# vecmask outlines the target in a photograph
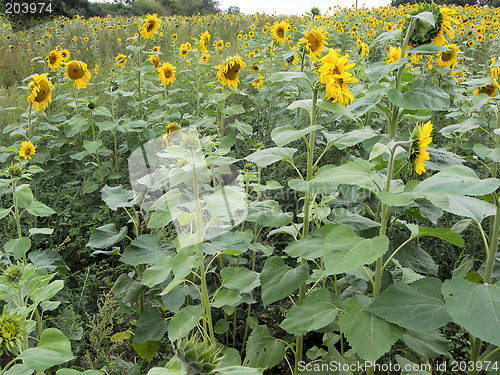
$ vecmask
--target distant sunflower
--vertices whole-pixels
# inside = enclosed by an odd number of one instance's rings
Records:
[[[279,22],[275,22],[272,28],[272,36],[275,42],[276,41],[280,45],[285,43],[286,39],[286,31],[288,27],[288,23],[284,20]]]
[[[173,65],[167,62],[162,64],[162,66],[158,68],[159,78],[162,84],[167,85],[173,83],[176,79],[175,75],[176,69]]]
[[[144,38],[148,39],[153,37],[158,31],[161,22],[158,18],[158,16],[156,13],[152,15],[148,15],[145,19],[143,24],[141,27],[141,34]]]
[[[306,47],[310,54],[310,60],[315,61],[322,55],[323,51],[328,44],[326,40],[327,34],[323,27],[316,27],[312,26],[308,31],[304,32],[304,38],[298,40],[304,43]]]
[[[200,57],[200,61],[202,64],[206,64],[208,61],[210,57],[210,55],[207,51],[207,53],[205,53]]]
[[[152,55],[149,57],[149,61],[153,64],[154,64],[154,71],[158,68],[160,64],[160,60],[158,55],[154,54],[156,55]]]
[[[496,96],[497,86],[493,84],[489,84],[481,87],[477,87],[474,92],[474,96],[475,95],[482,93],[486,94],[491,97],[495,97]]]
[[[63,62],[63,57],[60,51],[56,50],[53,50],[48,54],[47,59],[48,67],[53,71],[54,71],[60,68]]]
[[[4,311],[0,317],[0,347],[3,354],[4,349],[15,355],[18,355],[22,346],[23,337],[27,334],[27,330],[25,320],[21,317],[14,313],[9,314],[4,307]]]
[[[173,133],[176,131],[180,130],[180,126],[176,123],[178,122],[174,122],[166,126],[165,127],[165,131],[162,137],[163,142],[164,140],[163,147],[163,148],[167,148],[169,147],[169,143],[168,142],[172,136],[172,132]]]
[[[209,31],[206,31],[200,35],[199,46],[199,51],[203,53],[207,52],[208,51],[207,49],[209,41],[211,36],[208,32]]]
[[[19,151],[19,156],[23,157],[26,161],[28,159],[32,160],[31,156],[36,154],[35,146],[29,141],[25,142],[21,142],[21,145]]]
[[[451,50],[452,51],[443,52],[439,53],[438,64],[438,65],[442,67],[445,66],[449,66],[450,68],[454,68],[457,62],[458,56],[457,52],[460,52],[460,50],[455,43],[450,45],[445,46]]]
[[[251,85],[256,88],[258,88],[262,86],[264,81],[263,78],[263,77],[260,73],[259,75],[259,79],[253,82],[252,83]]]
[[[123,54],[119,54],[115,57],[115,61],[117,65],[122,66],[122,67],[126,65],[127,61],[127,57]]]
[[[220,82],[225,86],[232,87],[236,89],[239,82],[238,74],[240,70],[246,67],[246,65],[240,56],[237,54],[227,59],[225,63],[214,68],[219,70],[217,73],[217,77]]]
[[[54,87],[51,82],[47,79],[48,73],[40,75],[32,75],[33,81],[29,83],[30,94],[27,99],[28,103],[32,104],[35,111],[39,111],[40,107],[45,110],[48,102],[51,102],[51,94]]]
[[[70,57],[70,53],[69,50],[65,49],[61,49],[60,51],[62,58],[64,62],[68,61]]]
[[[426,166],[424,162],[429,159],[429,153],[426,151],[428,147],[432,140],[430,136],[433,128],[433,124],[429,121],[422,126],[418,126],[415,130],[412,139],[412,144],[409,157],[410,161],[412,164],[416,173],[420,175],[424,172]]]
[[[188,53],[192,48],[190,43],[189,42],[185,42],[187,43],[181,44],[179,51],[179,56],[184,57],[184,58],[187,57]]]
[[[389,56],[386,62],[387,64],[391,64],[396,62],[400,60],[401,56],[401,47],[395,48],[391,46],[390,49]]]
[[[67,79],[71,79],[74,83],[76,88],[86,88],[86,86],[89,81],[91,76],[90,72],[87,68],[87,64],[81,61],[74,60],[66,64],[66,70],[65,75]]]

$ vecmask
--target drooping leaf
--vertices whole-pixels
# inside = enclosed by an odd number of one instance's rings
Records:
[[[138,266],[140,264],[153,264],[157,261],[164,251],[160,247],[158,235],[152,234],[143,234],[133,240],[125,249],[120,259],[121,262],[134,266]]]
[[[401,91],[394,89],[389,89],[387,95],[391,102],[398,107],[410,110],[448,110],[450,106],[450,96],[444,91],[428,81],[420,79],[418,79],[413,82],[411,89],[403,94]]]
[[[115,211],[120,207],[132,207],[134,203],[134,192],[130,190],[124,189],[122,186],[110,187],[106,185],[101,189],[101,194],[102,198],[109,208]]]
[[[316,130],[321,129],[321,126],[317,125],[312,126],[302,129],[296,129],[290,125],[286,125],[274,129],[271,133],[271,137],[278,147],[283,147],[289,143],[299,139],[312,132]]]
[[[271,336],[267,327],[268,326],[260,325],[254,328],[248,339],[246,347],[246,357],[243,364],[251,367],[264,368],[271,368],[279,364],[283,359],[285,355],[285,344]]]
[[[281,209],[279,203],[273,200],[265,200],[267,201],[256,202],[252,202],[248,207],[248,211],[247,216],[245,220],[248,222],[254,222],[262,226],[272,227],[276,228],[281,227],[288,224],[292,221],[293,214],[289,212],[284,213]]]
[[[103,249],[107,248],[122,240],[126,237],[127,233],[127,227],[122,227],[118,233],[116,230],[115,224],[111,223],[110,224],[106,224],[97,228],[93,229],[87,246],[92,248]]]
[[[245,160],[252,162],[261,167],[266,167],[278,161],[286,160],[291,162],[294,154],[297,150],[292,148],[286,148],[274,147],[256,151],[246,157],[245,156]]]
[[[161,340],[167,331],[168,327],[168,321],[162,317],[158,308],[156,307],[149,307],[143,312],[138,321],[134,339],[134,342],[139,343],[144,343],[148,341],[161,341]]]
[[[220,271],[220,275],[222,280],[222,284],[227,288],[236,290],[242,293],[248,293],[260,285],[259,274],[246,268],[240,267],[225,267]]]

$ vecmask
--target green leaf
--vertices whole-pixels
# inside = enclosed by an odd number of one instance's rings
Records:
[[[236,119],[234,123],[230,124],[230,126],[235,128],[241,133],[248,136],[253,134],[253,130],[252,126],[242,122]]]
[[[31,291],[31,295],[30,296],[36,306],[43,301],[47,301],[56,295],[64,286],[64,280],[55,280],[49,284],[39,287]]]
[[[417,331],[419,332],[410,331],[401,338],[407,346],[411,349],[424,357],[433,358],[441,355],[445,356],[449,356],[449,344],[447,339],[441,334],[439,330],[435,330],[431,331]]]
[[[19,186],[18,186],[13,194],[13,196],[17,201],[18,206],[21,208],[25,208],[29,207],[33,200],[33,194],[31,190],[28,185],[21,185]]]
[[[139,343],[133,342],[132,345],[135,350],[139,356],[149,362],[151,362],[160,347],[161,343],[160,341],[148,341],[144,343]]]
[[[332,144],[338,149],[342,150],[348,147],[351,147],[359,143],[372,138],[379,135],[373,131],[371,127],[362,127],[364,128],[354,130],[347,133],[339,132],[341,133],[329,133],[325,132],[323,133],[327,141],[328,146]]]
[[[17,364],[13,366],[3,374],[8,375],[30,375],[32,374],[34,370],[30,369],[29,367],[24,364]]]
[[[30,236],[39,234],[50,235],[53,233],[54,229],[52,228],[30,228],[29,230]]]
[[[434,44],[427,44],[419,46],[411,48],[410,49],[406,51],[411,54],[415,53],[422,54],[436,54],[442,52],[448,52],[451,50],[450,49],[444,46],[442,46]]]
[[[153,367],[155,368],[151,368],[148,372],[147,375],[187,375],[187,373],[186,371],[178,370],[166,369],[168,368]]]
[[[487,125],[487,123],[485,119],[481,117],[480,118],[476,118],[472,117],[474,118],[469,118],[459,123],[447,126],[442,128],[439,132],[448,138],[454,138],[454,133],[462,134],[467,132],[478,128],[481,126],[483,127]]]
[[[110,111],[105,107],[103,106],[99,106],[93,110],[93,114],[96,115],[112,117],[112,115]]]
[[[255,327],[248,339],[246,347],[246,357],[243,364],[252,367],[267,368],[271,368],[279,364],[285,356],[285,344],[271,336],[267,327],[268,326],[260,325]]]
[[[317,125],[310,126],[306,128],[302,129],[296,129],[290,125],[286,125],[276,128],[274,128],[271,133],[271,137],[278,147],[283,147],[289,143],[299,139],[316,130],[321,129],[321,126]]]
[[[163,281],[167,280],[171,272],[173,258],[171,254],[163,252],[153,266],[149,267],[144,271],[141,283],[151,288],[152,287],[163,282]]]
[[[383,62],[376,63],[369,66],[365,69],[365,72],[371,82],[377,82],[383,78],[387,76],[388,73],[392,71],[397,69],[405,64],[409,59],[408,57],[405,57],[392,64],[387,64]]]
[[[448,201],[448,205],[439,207],[446,211],[462,217],[465,217],[473,219],[479,223],[486,217],[495,215],[496,211],[496,207],[492,204],[476,198],[466,196],[456,195],[447,195]]]
[[[84,141],[84,142],[83,146],[86,151],[92,154],[96,152],[98,148],[102,146],[103,144],[104,143],[100,140],[95,140],[97,141]]]
[[[206,203],[207,211],[214,217],[224,220],[231,221],[232,225],[239,217],[246,208],[246,194],[242,187],[238,186],[223,186],[215,189],[216,190],[212,193],[205,194],[203,198]]]
[[[374,177],[372,177],[370,164],[368,161],[361,159],[353,159],[340,166],[327,165],[319,169],[313,181],[318,184],[323,182],[332,184],[332,183],[361,186],[373,191],[379,191],[373,181]]]
[[[493,178],[484,179],[484,180],[479,179],[473,170],[464,166],[453,166],[443,170],[421,182],[414,190],[416,192],[421,192],[441,194],[474,195],[472,196],[486,195],[496,190],[500,185],[500,180]]]
[[[260,285],[259,274],[246,268],[240,267],[227,267],[220,270],[220,275],[222,280],[222,284],[227,288],[236,290],[243,294],[250,293],[254,289]]]
[[[348,108],[349,107],[343,105],[338,102],[332,102],[328,100],[324,100],[320,102],[319,101],[318,107],[329,112],[336,113],[347,117],[354,120],[356,118],[355,117]]]
[[[325,226],[309,234],[308,236],[292,242],[286,247],[284,251],[290,256],[295,258],[300,257],[309,260],[313,260],[322,256],[324,251],[325,241],[326,235],[331,231],[331,226]]]
[[[126,237],[127,233],[127,228],[126,226],[120,229],[120,232],[117,232],[116,229],[115,224],[111,223],[99,227],[92,230],[91,236],[86,246],[99,249],[104,249],[109,247],[122,240]]]
[[[26,350],[21,353],[18,358],[22,359],[25,365],[26,365],[31,369],[42,372],[51,367],[71,360],[76,357],[72,355],[70,342],[62,332],[55,328],[48,328],[42,332],[39,343],[36,348],[31,348]]]
[[[289,110],[294,110],[298,108],[302,108],[306,110],[310,113],[312,109],[312,99],[305,99],[301,100],[297,100],[291,103],[287,108]]]
[[[168,321],[162,317],[158,308],[156,307],[149,307],[143,312],[138,321],[134,339],[134,343],[144,343],[148,341],[161,341],[161,340],[167,331],[168,327]]]
[[[133,191],[125,189],[122,186],[110,187],[106,184],[101,190],[101,194],[102,198],[108,207],[115,211],[120,207],[132,207],[134,203],[134,195]]]
[[[491,149],[480,143],[478,143],[473,146],[473,151],[479,156],[484,159],[488,158],[489,159],[499,164],[500,160],[500,146],[498,146],[494,149]]]
[[[447,228],[435,228],[418,226],[413,224],[407,224],[406,226],[412,231],[412,235],[418,237],[429,236],[439,238],[460,247],[464,247],[464,242],[460,235]]]
[[[222,375],[262,375],[264,370],[259,368],[255,368],[240,366],[229,366],[231,367],[218,368],[216,369],[216,373]]]
[[[15,259],[19,259],[21,258],[27,253],[31,246],[31,241],[29,237],[20,237],[22,238],[8,240],[4,247],[4,248],[7,253],[11,253],[13,254]]]
[[[339,323],[341,331],[346,335],[349,343],[355,352],[363,359],[369,361],[375,361],[381,357],[384,353],[388,352],[396,341],[401,338],[405,331],[401,328],[382,319],[366,311],[364,307],[353,298],[345,300],[343,304],[344,312],[339,315]]]
[[[309,274],[309,268],[306,263],[295,268],[291,268],[285,264],[282,258],[278,257],[272,257],[267,260],[261,273],[260,278],[262,289],[262,299],[264,306],[266,306],[281,299],[285,298],[300,287],[306,280]]]
[[[171,318],[168,328],[168,336],[170,341],[173,342],[184,337],[193,329],[194,329],[200,320],[203,314],[203,306],[199,305],[196,306],[192,305],[188,305],[182,309]]]
[[[387,95],[389,100],[398,107],[410,110],[448,110],[450,106],[450,96],[440,88],[425,80],[421,79],[418,79],[413,82],[411,89],[403,94],[399,90],[393,89],[389,89]]]
[[[233,291],[226,289],[221,289],[216,295],[215,299],[212,305],[215,308],[220,308],[223,306],[234,306],[238,304],[238,303],[242,298],[239,294]]]
[[[326,270],[328,274],[338,274],[346,272],[367,264],[371,264],[387,252],[389,243],[388,239],[385,235],[367,239],[357,236],[351,228],[343,225],[335,228],[327,235],[325,242],[323,257]]]
[[[410,15],[410,17],[420,19],[425,21],[434,27],[435,25],[435,18],[433,12],[427,11],[423,11],[425,12],[420,12],[414,15]]]
[[[449,322],[450,318],[443,304],[440,291],[441,287],[441,281],[435,278],[425,278],[416,281],[408,285],[404,283],[395,283],[384,291],[366,310],[385,320],[405,328],[418,331],[426,331],[436,329],[441,327]]]
[[[167,205],[165,209],[158,209],[152,213],[147,223],[147,227],[151,229],[158,229],[164,227],[174,220],[178,218],[182,211],[176,210],[172,213]]]
[[[261,167],[266,167],[278,161],[285,160],[291,162],[294,154],[298,150],[291,148],[286,148],[275,147],[269,148],[263,150],[259,150],[245,157],[245,160],[252,162]]]
[[[35,216],[44,217],[49,216],[55,213],[55,211],[49,207],[42,203],[36,200],[33,200],[29,206],[27,207],[27,211],[31,214]]]
[[[277,201],[271,200],[268,200],[260,202],[252,202],[248,207],[248,212],[245,220],[248,222],[254,222],[262,226],[272,227],[276,228],[281,227],[288,224],[292,221],[293,214],[289,212],[285,213],[281,210],[280,206]]]
[[[229,106],[222,109],[222,113],[226,114],[228,116],[232,116],[244,113],[245,111],[242,105],[240,104],[233,104]]]
[[[138,266],[140,264],[154,264],[164,252],[159,245],[159,239],[158,235],[148,234],[144,234],[134,239],[126,248],[120,258],[120,262],[134,266]]]
[[[418,196],[416,194],[409,192],[395,193],[383,191],[377,194],[381,202],[386,205],[391,207],[395,207],[406,206],[411,205]]]
[[[10,209],[2,209],[4,208],[0,209],[0,219],[1,219],[7,216],[11,211]]]
[[[302,336],[311,331],[317,330],[324,327],[333,322],[338,313],[338,309],[332,304],[330,292],[326,289],[317,289],[307,297],[304,299],[302,304],[293,306],[288,312],[285,319],[281,322],[280,327],[286,331],[297,336]]]
[[[500,286],[496,284],[477,284],[466,280],[455,278],[457,279],[447,280],[443,283],[442,291],[445,298],[445,305],[447,310],[454,322],[458,324],[475,336],[496,346],[500,346]]]
[[[77,371],[79,370],[69,369],[59,369],[58,371],[57,369],[56,375],[80,375],[78,374],[85,375],[104,375],[104,373],[100,371],[96,370],[87,370],[83,372]]]

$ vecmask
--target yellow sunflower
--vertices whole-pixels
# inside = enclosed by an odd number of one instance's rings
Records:
[[[187,57],[188,52],[192,49],[191,45],[189,42],[185,42],[187,43],[181,44],[180,49],[179,56],[184,57],[184,58]]]
[[[199,46],[199,51],[203,53],[207,52],[208,51],[207,49],[209,41],[211,36],[208,32],[209,31],[206,31],[200,35]]]
[[[210,57],[210,55],[207,51],[207,53],[205,53],[200,57],[200,61],[202,64],[206,64],[208,61]]]
[[[481,87],[477,87],[474,92],[474,95],[481,94],[479,93],[484,93],[490,96],[490,97],[494,97],[496,96],[497,86],[494,84],[489,84]]]
[[[68,61],[70,57],[70,53],[69,50],[65,49],[59,49],[60,52],[62,57],[63,62],[64,62]]]
[[[123,54],[119,54],[115,57],[115,61],[117,65],[122,66],[122,67],[126,65],[127,61],[127,57]]]
[[[149,61],[154,64],[154,71],[158,68],[160,64],[160,60],[158,55],[152,55],[149,57]]]
[[[175,75],[176,69],[173,65],[167,62],[162,64],[162,66],[158,68],[159,78],[162,84],[167,85],[173,83],[176,79]]]
[[[160,21],[157,14],[155,12],[155,14],[147,16],[141,28],[141,34],[144,38],[148,39],[153,37],[158,31],[161,22]]]
[[[263,82],[264,82],[263,77],[260,73],[259,75],[259,79],[253,82],[252,83],[251,85],[256,88],[258,88],[262,86]]]
[[[433,39],[432,44],[444,45],[446,43],[446,39],[443,34],[446,33],[452,41],[455,37],[455,32],[451,24],[452,23],[458,24],[458,20],[452,17],[458,12],[446,6],[441,6],[440,10],[443,16],[443,20],[440,31],[437,36]]]
[[[328,54],[320,60],[322,64],[318,70],[320,74],[320,82],[325,85],[326,93],[326,98],[332,100],[333,103],[338,102],[342,105],[347,105],[354,100],[354,98],[348,86],[349,83],[358,82],[358,79],[354,78],[348,70],[354,67],[356,63],[349,63],[349,55],[339,56],[339,50],[330,49]]]
[[[173,132],[180,130],[180,126],[176,123],[178,122],[174,122],[166,126],[165,127],[165,131],[162,137],[163,142],[164,140],[163,147],[163,148],[167,148],[169,147],[169,143],[168,142],[170,139]]]
[[[285,34],[288,27],[288,23],[284,20],[279,22],[275,22],[272,28],[272,36],[275,42],[276,41],[279,45],[284,44],[286,40],[286,36]]]
[[[35,146],[29,141],[25,142],[21,142],[21,145],[19,151],[19,156],[23,157],[26,161],[28,159],[32,160],[31,156],[36,154]]]
[[[225,63],[214,68],[219,70],[217,73],[217,77],[220,82],[225,86],[232,87],[236,89],[239,82],[238,74],[240,70],[246,67],[246,65],[240,56],[237,54],[227,59]]]
[[[40,75],[32,75],[33,81],[29,83],[30,94],[27,99],[28,103],[32,104],[35,111],[39,111],[40,107],[45,110],[48,102],[51,102],[51,94],[54,87],[51,82],[47,79],[48,73]]]
[[[359,48],[360,46],[359,55],[362,58],[369,55],[369,49],[367,44],[363,42],[361,42]]]
[[[67,79],[71,79],[74,83],[76,88],[86,88],[86,86],[89,81],[91,76],[90,72],[87,68],[87,64],[81,61],[74,60],[66,64],[66,70],[65,75]]]
[[[310,60],[315,61],[322,55],[323,51],[328,44],[326,40],[327,34],[323,27],[316,27],[312,26],[308,31],[304,32],[304,38],[298,40],[304,43],[306,47],[310,54]]]
[[[439,53],[438,64],[438,65],[442,67],[445,66],[449,66],[450,68],[454,68],[457,62],[458,56],[457,52],[460,52],[460,50],[455,43],[450,45],[445,46],[451,50],[451,51],[447,52],[443,52]]]
[[[60,51],[56,50],[53,50],[48,54],[47,59],[48,67],[53,71],[54,71],[60,68],[63,62],[63,57]]]
[[[394,63],[400,60],[401,56],[401,47],[395,48],[391,46],[390,49],[389,56],[386,62],[388,64]]]
[[[420,175],[423,172],[425,172],[425,161],[430,159],[429,157],[429,153],[426,151],[432,139],[430,136],[433,128],[433,124],[429,121],[421,127],[419,125],[416,129],[415,135],[413,139],[410,156],[410,161],[412,162],[415,172]]]

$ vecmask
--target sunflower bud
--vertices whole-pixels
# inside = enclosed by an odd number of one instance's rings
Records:
[[[7,313],[5,309],[3,313],[0,317],[0,350],[3,349],[15,355],[19,354],[18,348],[21,346],[23,337],[27,331],[25,322],[23,318],[16,315],[16,313]]]
[[[193,336],[189,339],[185,338],[177,345],[177,355],[182,364],[182,370],[186,371],[187,374],[195,375],[211,373],[222,359],[221,348],[217,348],[216,344],[209,345],[207,341],[200,341],[197,336]]]
[[[8,172],[11,177],[18,177],[22,174],[23,170],[23,169],[20,163],[12,162],[8,168]]]
[[[188,150],[196,150],[200,148],[200,144],[199,142],[198,135],[195,133],[184,133],[182,136],[182,146]]]
[[[414,19],[414,26],[410,36],[408,44],[414,47],[431,43],[438,35],[440,33],[443,22],[443,14],[437,5],[434,3],[428,4],[424,3],[419,5],[415,11],[409,13],[410,16],[415,16],[422,13],[429,12],[433,14],[435,23],[434,26],[424,19],[418,17]],[[414,17],[406,17],[405,24],[403,31],[403,36],[407,33],[409,25]]]
[[[20,277],[22,273],[22,268],[18,266],[20,265],[10,265],[3,271],[3,275],[7,282],[13,282],[17,281]]]

